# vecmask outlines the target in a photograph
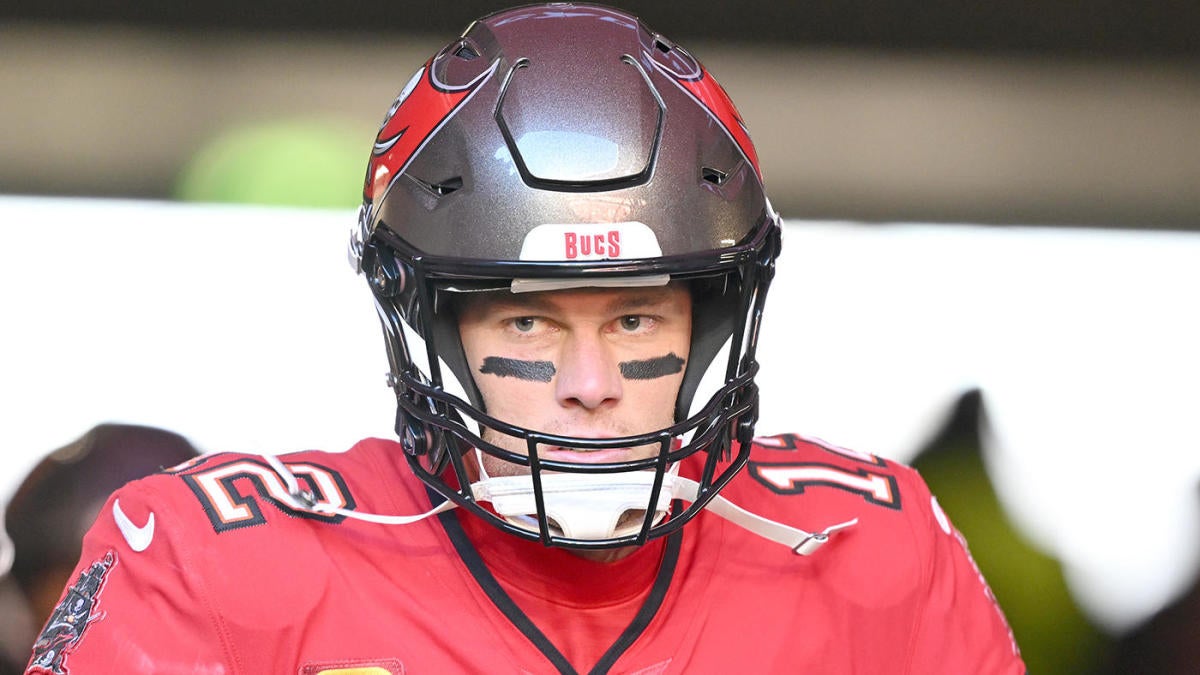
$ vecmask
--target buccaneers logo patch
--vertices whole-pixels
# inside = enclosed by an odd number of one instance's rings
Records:
[[[66,658],[76,647],[90,624],[104,617],[104,613],[97,611],[99,596],[104,587],[107,576],[117,561],[115,552],[110,551],[100,560],[94,561],[87,569],[83,570],[73,584],[67,588],[62,599],[52,612],[44,628],[33,646],[33,654],[28,672],[44,672],[64,675],[69,672],[66,666]]]

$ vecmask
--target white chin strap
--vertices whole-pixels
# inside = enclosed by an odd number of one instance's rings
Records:
[[[656,473],[651,471],[598,474],[541,473],[541,485],[546,517],[553,535],[585,540],[597,540],[634,534],[640,530],[653,488]],[[528,474],[492,477],[488,475],[481,450],[475,449],[481,479],[471,485],[478,501],[489,501],[496,513],[512,524],[532,532],[539,533],[538,511],[532,476]],[[653,519],[656,524],[669,512],[679,465],[673,465],[664,476]]]
[[[653,488],[655,473],[650,470],[612,474],[578,474],[552,473],[541,476],[543,498],[553,534],[581,540],[596,540],[624,536],[638,532],[643,524],[643,514]],[[831,534],[857,524],[857,517],[812,533],[764,518],[741,508],[717,494],[706,504],[705,509],[757,535],[786,546],[799,555],[810,555],[828,541]],[[507,521],[530,532],[539,533],[534,487],[531,475],[488,477],[470,485],[477,500],[490,502],[494,510]],[[410,524],[454,508],[458,505],[448,499],[426,513],[407,516],[383,515],[354,511],[317,501],[311,493],[302,489],[291,470],[274,455],[262,455],[284,482],[293,509],[328,515],[333,514],[379,524],[398,525]],[[692,480],[677,476],[677,464],[665,474],[654,517],[655,524],[668,514],[672,499],[695,502],[700,485]],[[633,515],[622,524],[622,516]]]
[[[649,504],[655,478],[654,472],[638,471],[613,474],[578,474],[548,473],[541,476],[543,501],[551,533],[569,538],[595,540],[631,535],[639,531],[644,521],[643,514]],[[488,477],[471,485],[478,500],[490,502],[494,511],[510,523],[533,532],[539,532],[535,493],[531,475]],[[669,472],[665,477],[653,518],[655,524],[668,514],[673,494],[672,483],[675,475]]]

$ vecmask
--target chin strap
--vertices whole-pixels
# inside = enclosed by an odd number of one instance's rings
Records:
[[[641,528],[655,479],[654,472],[639,471],[614,474],[573,474],[561,473],[543,474],[541,478],[544,508],[552,532],[573,539],[595,540],[636,534]],[[471,485],[477,500],[490,502],[494,511],[510,523],[531,531],[538,532],[536,496],[530,475],[517,475],[485,478]],[[656,524],[668,514],[673,496],[672,482],[675,476],[669,472],[664,478],[653,519]],[[634,518],[624,517],[631,512],[637,514]]]
[[[741,508],[718,494],[703,508],[756,535],[786,546],[799,555],[810,555],[828,541],[831,534],[857,524],[857,518],[827,527],[820,532],[812,533],[764,518]],[[699,491],[699,484],[687,478],[677,478],[676,497],[694,502]]]
[[[551,531],[556,535],[577,539],[596,540],[634,535],[642,528],[657,473],[649,471],[601,474],[542,473],[540,482],[544,511]],[[471,486],[477,500],[490,502],[494,511],[508,522],[531,532],[540,532],[537,502],[532,477],[528,474],[492,477],[488,474],[482,452],[475,449],[480,479]],[[655,525],[669,513],[678,467],[676,463],[664,474],[653,517]],[[626,516],[635,513],[634,519]]]
[[[623,526],[619,523],[621,515],[647,504],[654,479],[653,472],[630,472],[626,474],[547,474],[542,477],[543,496],[548,516],[556,521],[565,536],[576,538],[605,538],[635,532],[641,527],[641,519]],[[764,518],[744,509],[717,494],[706,504],[705,509],[752,533],[785,546],[800,555],[810,555],[830,540],[830,535],[858,524],[855,518],[812,533]],[[537,533],[535,498],[531,476],[488,477],[470,485],[477,500],[491,502],[497,513],[514,524]],[[294,474],[274,454],[262,456],[284,482],[292,509],[328,515],[337,515],[377,524],[407,525],[456,508],[457,504],[448,499],[425,513],[405,516],[364,513],[317,502],[313,493],[301,488]],[[676,467],[664,477],[655,522],[666,515],[671,500],[677,498],[694,503],[699,493],[699,483],[674,474]]]

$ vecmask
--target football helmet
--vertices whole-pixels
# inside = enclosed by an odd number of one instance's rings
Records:
[[[596,549],[632,545],[674,532],[699,512],[746,463],[757,414],[755,350],[766,293],[780,248],[780,222],[765,196],[756,152],[737,110],[721,87],[691,54],[628,14],[596,4],[556,3],[497,12],[476,21],[424,64],[403,88],[381,124],[368,164],[359,219],[350,243],[351,262],[368,280],[382,322],[398,406],[396,430],[411,468],[431,489],[509,533],[549,545]],[[671,427],[616,439],[574,438],[520,427],[489,416],[465,357],[454,314],[454,294],[488,291],[520,292],[586,286],[657,285],[672,280],[689,285],[694,298],[691,348]],[[646,514],[632,526],[599,529],[568,526],[572,505],[599,508],[590,498],[602,493],[619,494]],[[538,459],[538,445],[587,450],[653,445],[660,447],[655,457],[622,463],[582,464]],[[529,475],[478,481],[472,453],[485,453],[529,468]],[[485,440],[483,429],[520,439],[529,454],[514,453]],[[679,464],[691,456],[698,471],[680,481]],[[716,392],[696,399],[702,380]]]

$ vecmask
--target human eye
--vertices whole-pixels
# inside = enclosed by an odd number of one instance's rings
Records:
[[[518,339],[543,339],[557,332],[559,325],[553,320],[544,316],[536,315],[518,315],[514,314],[503,320],[503,325],[506,332],[511,336]]]
[[[520,316],[509,320],[511,327],[519,333],[532,333],[538,326],[538,318],[530,316]]]
[[[655,318],[647,315],[631,315],[621,316],[616,322],[617,327],[620,332],[630,334],[643,334],[653,330],[656,324]]]

